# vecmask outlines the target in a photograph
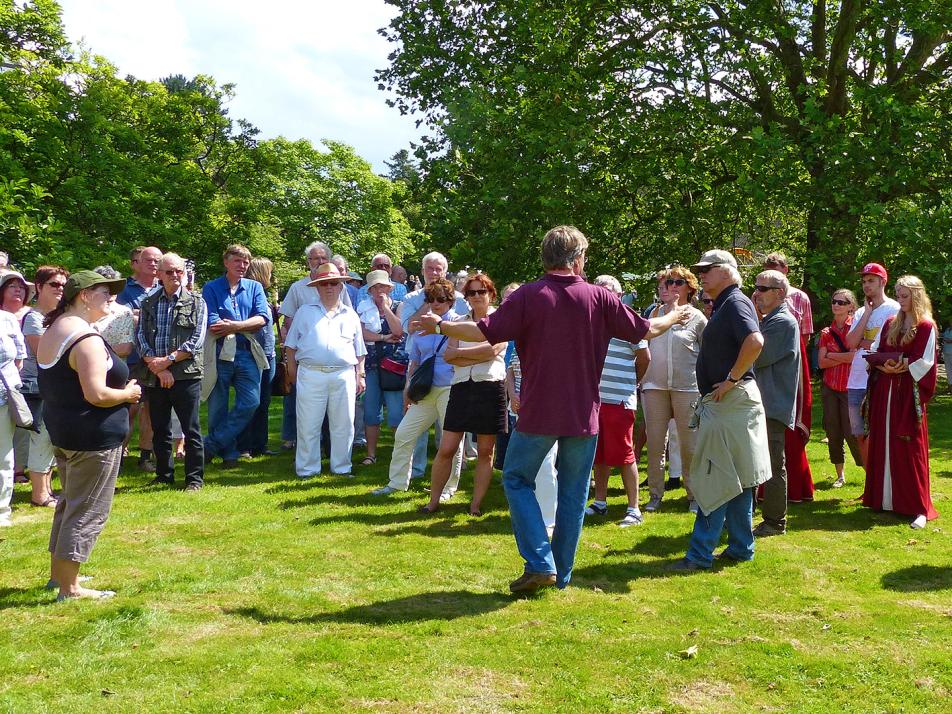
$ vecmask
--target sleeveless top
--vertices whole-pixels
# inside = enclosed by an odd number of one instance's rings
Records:
[[[94,337],[102,341],[110,357],[105,384],[112,389],[123,389],[128,382],[129,372],[125,362],[118,357],[98,333],[92,332],[81,336],[65,349],[61,347],[56,359],[49,366],[38,362],[38,379],[40,394],[43,401],[43,419],[53,445],[59,448],[78,451],[97,451],[115,448],[122,445],[129,431],[129,404],[125,403],[110,407],[98,407],[91,404],[84,397],[78,373],[69,364],[69,355],[76,344],[89,337]]]

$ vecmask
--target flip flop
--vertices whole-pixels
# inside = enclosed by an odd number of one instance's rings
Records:
[[[55,508],[57,504],[57,500],[54,496],[50,496],[42,502],[38,502],[31,500],[31,507],[50,507]]]
[[[363,458],[360,463],[363,466],[367,466],[374,465],[377,460],[375,456],[370,456],[368,455]]]

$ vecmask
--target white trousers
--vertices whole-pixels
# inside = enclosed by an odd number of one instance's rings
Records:
[[[354,419],[356,388],[356,375],[353,367],[347,367],[335,372],[326,372],[299,364],[297,373],[296,390],[297,441],[295,465],[297,476],[308,477],[321,474],[321,428],[326,413],[328,418],[331,444],[330,469],[335,474],[350,474],[352,469],[351,454],[354,432]]]
[[[416,404],[411,404],[401,421],[394,436],[394,444],[389,472],[389,487],[404,491],[409,488],[412,458],[417,440],[436,422],[441,429],[447,406],[451,387],[433,387],[425,398]],[[455,492],[459,480],[461,449],[458,449],[451,465],[451,478],[444,492]]]
[[[11,510],[10,505],[14,491],[14,448],[13,444],[14,426],[8,414],[6,404],[1,404],[0,409],[0,525],[8,525],[11,518]]]

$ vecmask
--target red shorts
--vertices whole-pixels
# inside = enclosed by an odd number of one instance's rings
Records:
[[[615,466],[622,466],[635,462],[632,433],[635,420],[635,412],[617,404],[601,403],[599,410],[599,430],[594,463],[598,465]]]

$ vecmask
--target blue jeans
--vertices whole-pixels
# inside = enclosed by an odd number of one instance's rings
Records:
[[[271,400],[271,384],[274,378],[276,371],[275,355],[270,355],[269,360],[269,369],[261,373],[260,394],[259,404],[248,424],[237,439],[237,448],[239,452],[248,452],[254,455],[259,455],[267,450],[269,437],[269,411]]]
[[[403,391],[384,391],[380,389],[379,375],[376,369],[367,369],[365,378],[366,388],[364,395],[364,424],[368,426],[379,426],[383,421],[383,409],[385,404],[387,411],[387,423],[393,430],[399,426],[403,413]]]
[[[701,511],[697,512],[694,528],[686,556],[687,560],[707,568],[712,567],[714,550],[718,546],[725,523],[728,531],[728,544],[726,550],[730,557],[739,561],[748,561],[754,558],[754,539],[752,531],[753,497],[753,488],[747,488],[741,493],[706,516]]]
[[[866,395],[866,389],[857,389],[851,388],[847,390],[848,410],[851,432],[853,436],[861,437],[865,435],[865,422],[862,413],[862,404]]]
[[[292,384],[288,392],[283,399],[283,414],[281,434],[282,441],[287,442],[295,442],[297,437],[296,400],[296,387]]]
[[[217,381],[208,401],[208,434],[205,438],[204,443],[206,459],[218,454],[224,459],[237,459],[239,454],[236,444],[237,438],[248,424],[260,402],[261,372],[249,350],[237,349],[233,362],[217,360]],[[229,395],[232,385],[235,390],[235,403],[229,411]]]
[[[511,434],[506,456],[503,484],[509,505],[514,535],[518,549],[525,562],[525,571],[537,573],[556,573],[556,586],[563,589],[570,581],[583,522],[597,440],[597,436],[564,437],[527,434],[517,430]],[[558,492],[555,531],[550,542],[541,511],[535,496],[535,479],[545,456],[557,441],[559,446],[556,469]]]

